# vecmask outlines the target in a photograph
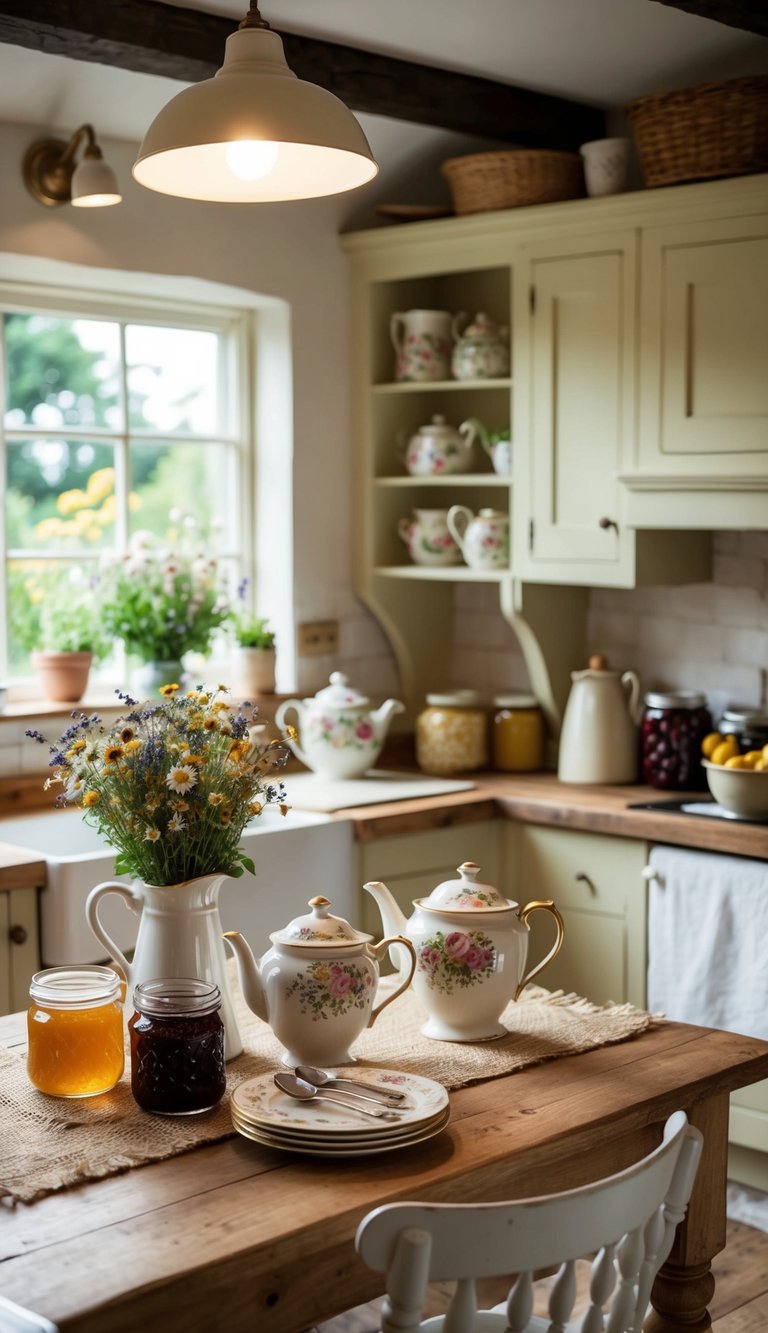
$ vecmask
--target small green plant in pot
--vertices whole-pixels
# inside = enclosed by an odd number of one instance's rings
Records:
[[[236,663],[237,689],[247,697],[274,693],[275,687],[276,652],[275,633],[269,626],[268,618],[258,616],[246,610],[233,612],[231,621],[236,645]],[[242,602],[248,582],[242,579],[238,591],[238,597]]]
[[[92,663],[105,655],[108,645],[92,595],[83,589],[77,591],[61,580],[51,584],[40,607],[36,644],[31,653],[31,661],[37,671],[45,697],[54,702],[78,702],[85,693]]]

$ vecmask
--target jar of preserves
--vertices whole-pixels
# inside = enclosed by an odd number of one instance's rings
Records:
[[[488,766],[488,719],[486,711],[481,705],[479,694],[474,690],[463,689],[448,692],[426,694],[426,706],[416,719],[416,756],[418,765],[424,772],[442,775],[478,770]]]
[[[754,710],[732,708],[725,710],[717,728],[723,737],[732,734],[738,739],[740,753],[745,753],[752,750],[761,750],[768,742],[768,714]]]
[[[643,779],[650,786],[664,790],[706,790],[706,770],[701,765],[701,742],[712,729],[712,720],[703,694],[682,690],[671,692],[655,692],[644,695],[645,708],[641,728],[641,758]]]
[[[508,772],[521,772],[534,771],[542,767],[544,755],[544,719],[536,697],[531,694],[505,694],[495,696],[493,701],[495,710],[491,728],[492,765],[496,770]]]
[[[188,978],[164,978],[140,982],[133,991],[134,1013],[128,1024],[131,1047],[131,1087],[134,1098],[143,1110],[160,1115],[193,1115],[209,1110],[219,1102],[225,1091],[224,1025],[220,1014],[221,996],[217,985],[203,980]]]
[[[95,1096],[109,1091],[116,1085],[124,1071],[124,1042],[121,979],[112,968],[95,966],[63,966],[45,969],[32,976],[29,993],[31,1002],[27,1017],[28,1043],[27,1069],[30,1080],[38,1090],[49,1095],[68,1098]]]

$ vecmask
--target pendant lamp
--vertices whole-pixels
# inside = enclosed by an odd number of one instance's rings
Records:
[[[141,185],[161,193],[199,200],[229,202],[264,202],[314,198],[346,191],[363,185],[379,171],[361,127],[346,105],[328,91],[296,77],[286,64],[282,41],[252,4],[239,29],[227,39],[223,64],[214,77],[183,90],[163,108],[147,130],[132,173]]]

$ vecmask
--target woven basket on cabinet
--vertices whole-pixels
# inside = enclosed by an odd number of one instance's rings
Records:
[[[625,107],[633,129],[645,185],[650,187],[768,171],[768,76],[748,76],[639,98]]]
[[[510,150],[466,155],[445,161],[440,169],[450,184],[455,214],[464,214],[551,202],[579,197],[584,194],[583,165],[579,154],[550,150]]]

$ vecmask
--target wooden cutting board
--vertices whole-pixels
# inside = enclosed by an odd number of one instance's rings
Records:
[[[475,784],[468,780],[446,779],[425,775],[374,769],[360,779],[335,780],[319,776],[313,773],[287,773],[283,779],[287,795],[287,803],[300,809],[329,812],[366,805],[413,799],[475,789]]]

